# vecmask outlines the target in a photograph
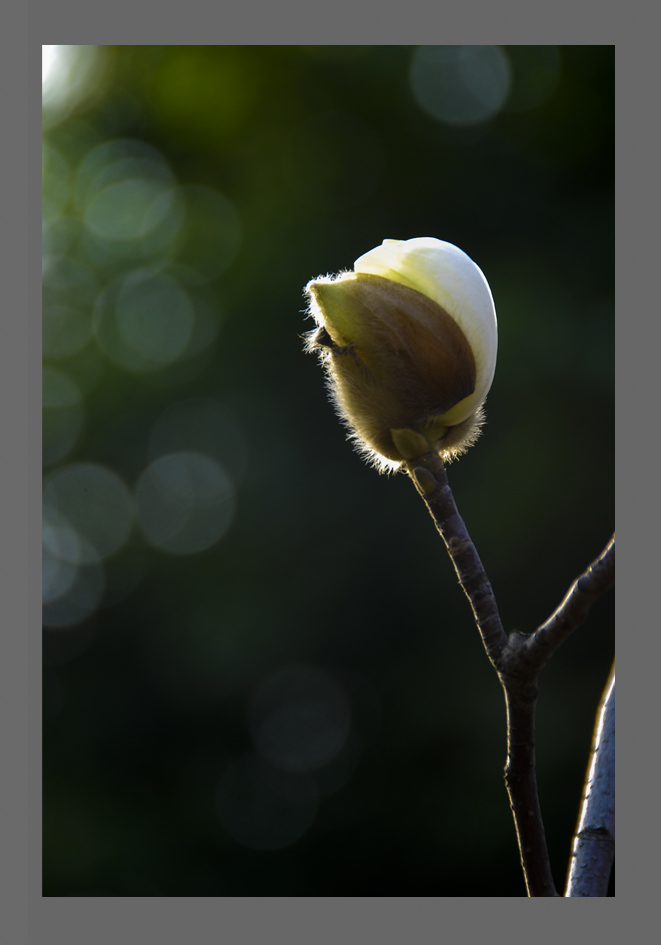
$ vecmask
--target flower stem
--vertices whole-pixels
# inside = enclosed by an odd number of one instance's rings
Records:
[[[470,603],[479,632],[489,659],[496,669],[499,658],[507,644],[507,636],[503,628],[492,588],[473,542],[457,509],[442,459],[434,452],[429,452],[407,464],[407,470],[427,507],[445,544],[454,566],[460,583]]]
[[[522,635],[514,633],[508,638],[503,628],[492,588],[478,554],[455,504],[443,463],[437,454],[431,452],[408,463],[407,470],[429,510],[450,554],[461,585],[468,598],[488,657],[495,669],[505,692],[507,715],[508,747],[505,780],[515,824],[524,876],[529,897],[554,897],[558,895],[553,882],[537,789],[535,766],[535,726],[534,717],[537,694],[537,667],[531,667],[512,657],[519,651]]]

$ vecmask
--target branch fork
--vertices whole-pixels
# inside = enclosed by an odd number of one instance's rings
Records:
[[[405,468],[426,505],[445,544],[462,587],[469,601],[486,653],[500,680],[506,699],[508,744],[505,780],[515,824],[528,897],[559,897],[551,872],[535,774],[535,709],[538,693],[537,680],[540,671],[558,647],[584,620],[591,604],[614,584],[614,535],[600,555],[572,585],[556,611],[532,634],[506,633],[502,625],[494,593],[476,549],[455,504],[443,462],[437,452],[429,451],[407,460]],[[584,802],[573,846],[566,896],[605,896],[612,860],[612,827],[594,824],[595,812],[615,808],[610,802],[613,790],[612,767],[608,761],[599,766],[599,758],[610,757],[611,731],[614,726],[614,697],[605,696],[602,705],[602,718],[593,747],[593,762],[586,787]],[[594,849],[599,851],[598,868],[590,870],[586,864],[595,862]],[[598,780],[600,789],[591,789]]]

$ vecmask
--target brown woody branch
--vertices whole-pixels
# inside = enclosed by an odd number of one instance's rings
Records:
[[[615,536],[613,535],[602,553],[571,586],[564,599],[551,617],[525,640],[525,658],[541,668],[564,640],[584,621],[592,604],[607,590],[613,585],[615,574]]]
[[[508,745],[505,780],[513,814],[528,897],[557,897],[550,866],[537,788],[535,765],[535,707],[538,693],[537,678],[542,667],[562,641],[584,620],[591,605],[614,581],[614,538],[602,554],[573,585],[555,613],[532,636],[513,632],[508,637],[503,628],[494,594],[478,554],[455,504],[442,460],[434,451],[408,461],[406,468],[429,510],[449,552],[462,587],[468,598],[488,657],[498,674],[506,698]]]

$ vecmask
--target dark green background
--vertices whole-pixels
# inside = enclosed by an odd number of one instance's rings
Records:
[[[167,408],[192,398],[212,398],[230,419],[217,449],[237,488],[232,526],[218,543],[195,555],[173,555],[154,549],[135,526],[128,541],[106,564],[107,597],[81,624],[44,630],[44,896],[524,896],[515,839],[502,777],[505,752],[504,702],[444,549],[418,496],[404,476],[380,477],[354,454],[327,400],[319,366],[302,352],[303,284],[319,274],[351,267],[355,258],[385,239],[433,236],[456,243],[477,262],[490,282],[499,318],[499,358],[482,439],[448,471],[456,500],[488,572],[507,629],[532,630],[556,607],[572,580],[601,550],[613,529],[613,192],[614,46],[558,46],[558,80],[547,100],[525,107],[550,47],[503,46],[512,69],[512,95],[494,119],[468,127],[450,127],[421,109],[410,86],[412,46],[108,46],[95,93],[45,129],[45,143],[59,155],[44,170],[48,252],[84,265],[93,285],[64,284],[81,319],[91,320],[97,292],[144,260],[144,249],[95,242],[85,229],[76,174],[92,148],[116,138],[144,142],[161,154],[179,184],[210,187],[229,201],[225,222],[215,222],[203,199],[191,202],[184,235],[149,258],[172,273],[182,263],[202,274],[196,287],[218,331],[214,341],[161,370],[130,371],[109,360],[93,338],[72,355],[47,345],[46,364],[70,377],[84,393],[80,430],[70,449],[45,468],[46,475],[70,463],[93,462],[112,469],[132,488],[149,462],[150,435]],[[315,819],[299,840],[279,850],[255,850],[232,838],[218,816],[218,787],[228,766],[254,751],[249,720],[254,692],[273,671],[293,665],[319,667],[344,687],[351,709],[351,745],[305,783],[320,794]],[[538,719],[539,781],[556,883],[562,886],[597,704],[613,658],[613,594],[609,594],[541,674]],[[58,439],[57,411],[45,410],[44,436]]]

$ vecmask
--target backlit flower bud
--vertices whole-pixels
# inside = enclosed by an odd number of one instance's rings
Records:
[[[357,259],[353,271],[311,281],[305,289],[318,327],[306,336],[307,350],[318,351],[327,370],[333,400],[359,446],[382,469],[394,467],[430,449],[438,451],[446,462],[461,453],[476,440],[483,417],[482,405],[493,380],[497,347],[496,313],[488,283],[478,266],[458,247],[431,237],[388,241]]]

